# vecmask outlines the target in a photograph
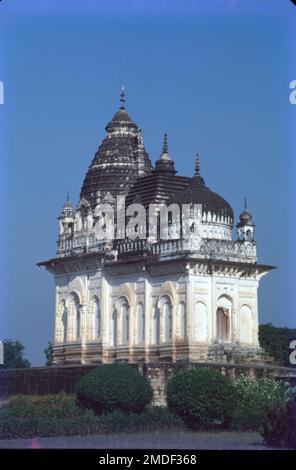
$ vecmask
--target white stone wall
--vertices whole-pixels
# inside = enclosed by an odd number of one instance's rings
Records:
[[[67,275],[56,275],[56,305],[55,344],[74,343],[81,344],[85,349],[89,343],[100,343],[105,350],[115,345],[131,348],[142,346],[147,348],[154,347],[158,344],[173,343],[186,337],[190,345],[210,345],[218,341],[226,343],[239,343],[243,346],[258,347],[258,316],[257,297],[258,279],[201,273],[189,268],[188,273],[166,275],[151,277],[144,271],[138,273],[121,275],[107,278],[102,269]],[[222,340],[217,337],[217,309],[222,310],[227,334]],[[144,325],[139,321],[138,312],[144,309]],[[138,339],[143,328],[145,341]],[[100,326],[98,326],[98,304],[99,310]],[[126,313],[126,305],[128,305],[128,321]],[[123,335],[126,328],[125,337],[127,341],[123,340]]]

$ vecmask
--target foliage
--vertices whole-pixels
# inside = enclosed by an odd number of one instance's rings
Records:
[[[291,366],[289,359],[290,353],[291,353],[290,346],[291,341],[296,339],[296,328],[292,329],[283,327],[276,327],[269,323],[267,324],[259,326],[259,340],[261,347],[265,349],[267,353],[274,357],[276,362],[280,365],[285,366]]]
[[[180,429],[184,429],[184,423],[178,416],[163,407],[153,407],[147,409],[145,413],[137,414],[126,414],[120,411],[115,411],[101,416],[100,420],[103,429],[105,433],[120,432],[154,431],[163,429],[167,430]]]
[[[296,395],[290,400],[284,408],[274,409],[268,413],[264,422],[261,427],[261,434],[266,444],[272,447],[284,447],[296,449]]]
[[[226,428],[230,424],[236,401],[235,390],[232,382],[230,378],[221,374],[222,373],[206,368],[195,368],[197,369],[186,370],[173,377],[169,382],[167,388],[167,399],[169,408],[181,416],[189,427],[194,428]]]
[[[237,401],[233,418],[233,424],[236,428],[248,430],[258,430],[266,418],[267,414],[274,410],[283,409],[293,393],[293,389],[287,384],[281,381],[277,381],[267,378],[262,378],[258,380],[249,377],[242,374],[242,375],[233,381],[235,391],[237,397]]]
[[[0,438],[11,438],[24,437],[87,434],[98,432],[99,425],[93,412],[89,410],[82,410],[76,405],[75,395],[67,395],[63,392],[55,395],[33,396],[20,395],[11,398],[9,404],[4,408],[0,409]]]
[[[16,340],[8,339],[3,340],[4,352],[4,363],[3,368],[26,368],[31,366],[30,362],[23,357],[25,347],[20,341]]]
[[[6,407],[0,409],[0,439],[6,439],[22,437],[27,438],[64,435],[81,435],[98,433],[127,432],[179,429],[184,427],[182,420],[165,408],[153,407],[140,414],[125,414],[120,411],[115,411],[101,415],[95,415],[93,411],[84,409],[78,406],[74,395],[68,395],[63,392],[55,395],[35,396],[27,396],[21,395],[12,397]]]
[[[153,391],[149,381],[138,372],[138,370],[127,364],[107,364],[99,367],[85,375],[78,381],[77,388],[77,396],[78,400],[81,405],[94,410],[96,413],[107,412],[118,410],[129,413],[138,413],[144,410],[153,397]]]
[[[64,391],[57,394],[39,395],[17,395],[10,398],[7,408],[14,409],[23,416],[25,417],[33,413],[41,417],[52,416],[61,417],[61,418],[83,413],[77,405],[75,394],[66,394]]]
[[[51,366],[53,362],[53,347],[52,342],[48,342],[48,346],[44,349],[44,353],[46,357],[46,366]]]

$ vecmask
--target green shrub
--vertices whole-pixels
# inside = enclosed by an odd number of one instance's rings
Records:
[[[284,447],[296,449],[296,396],[293,399],[289,400],[284,408],[274,409],[268,412],[262,425],[260,432],[266,444],[272,447]]]
[[[82,410],[75,402],[75,397],[63,394],[41,397],[29,396],[17,396],[13,398],[7,407],[0,409],[0,438],[5,439],[16,438],[20,437],[24,438],[79,434],[89,434],[101,431],[101,426],[97,418],[91,410]]]
[[[157,407],[148,408],[145,413],[137,414],[125,414],[120,411],[114,411],[110,413],[101,415],[95,415],[92,410],[82,409],[76,405],[74,397],[63,394],[38,397],[32,396],[18,396],[13,398],[9,406],[0,409],[0,439],[26,438],[67,435],[84,435],[98,433],[150,431],[158,430],[181,429],[184,427],[181,419],[165,408]],[[61,403],[63,411],[61,414],[60,410]]]
[[[194,428],[211,428],[228,427],[231,422],[236,403],[236,399],[235,392],[232,381],[229,377],[225,376],[218,372],[207,368],[197,368],[180,372],[170,380],[167,387],[167,399],[169,408],[181,416],[189,427]]]
[[[8,408],[4,410],[0,410],[0,439],[28,438],[67,435],[85,435],[103,432],[103,426],[97,416],[93,414],[90,410],[85,410],[84,414],[79,414],[65,417],[49,416],[42,416],[35,414],[25,416],[20,416],[15,409]]]
[[[236,393],[238,399],[233,419],[233,424],[235,428],[246,430],[259,430],[260,427],[264,422],[268,413],[272,413],[275,410],[283,409],[291,396],[292,390],[290,386],[280,381],[276,381],[272,379],[264,378],[257,380],[244,375],[241,375],[240,377],[234,380],[234,386]]]
[[[110,364],[101,366],[82,377],[77,384],[77,397],[80,404],[85,407],[92,409],[97,413],[109,412],[117,410],[128,413],[138,413],[144,410],[146,406],[151,400],[153,396],[153,391],[151,386],[147,379],[142,376],[136,369],[127,364]]]
[[[76,398],[74,394],[66,394],[64,391],[57,394],[47,395],[18,395],[11,397],[7,406],[12,409],[16,409],[18,414],[24,416],[36,415],[40,416],[61,417],[80,414],[82,413],[76,402]]]
[[[126,414],[120,411],[115,411],[101,416],[100,419],[104,433],[121,432],[135,432],[139,431],[143,432],[161,430],[184,429],[184,423],[179,417],[164,407],[153,407],[147,409],[145,413],[139,414]]]

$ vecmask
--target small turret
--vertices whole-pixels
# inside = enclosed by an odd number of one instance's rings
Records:
[[[74,219],[74,210],[72,205],[69,199],[69,193],[68,191],[66,201],[61,211],[61,213],[59,217],[58,216],[59,224],[59,238],[68,238],[72,237],[73,233]]]
[[[174,162],[170,157],[168,147],[168,138],[167,134],[164,134],[163,145],[162,152],[159,159],[156,161],[155,166],[155,171],[164,172],[166,172],[174,174],[178,171],[175,170]]]
[[[245,197],[244,211],[240,214],[239,218],[240,220],[236,226],[237,230],[237,236],[239,241],[254,241],[254,232],[255,226],[253,222],[251,213],[247,210],[247,200]]]

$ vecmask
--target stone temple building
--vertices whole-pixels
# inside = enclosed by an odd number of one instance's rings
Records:
[[[252,216],[245,206],[233,233],[234,217],[231,205],[208,187],[200,173],[199,156],[195,162],[195,171],[192,177],[179,176],[169,153],[166,135],[160,157],[153,166],[144,145],[141,130],[130,117],[125,108],[125,95],[122,89],[120,107],[106,127],[107,134],[91,161],[82,185],[79,203],[74,209],[68,197],[59,217],[59,233],[55,258],[39,263],[55,276],[55,329],[53,347],[55,364],[88,363],[107,363],[115,361],[142,362],[148,363],[186,361],[195,362],[229,362],[237,363],[263,361],[267,358],[258,343],[258,293],[259,281],[273,266],[258,264]],[[182,229],[179,233],[169,210],[167,237],[162,236],[162,228],[157,224],[154,236],[147,235],[147,226],[138,224],[138,238],[128,237],[123,228],[115,239],[102,239],[97,236],[97,224],[106,229],[107,217],[100,207],[114,207],[119,196],[125,196],[125,207],[140,203],[147,211],[152,204],[159,221],[161,207],[176,204],[189,229],[189,235],[185,238]],[[119,215],[115,219],[115,227],[119,226]],[[189,212],[183,214],[184,207],[189,207]]]

